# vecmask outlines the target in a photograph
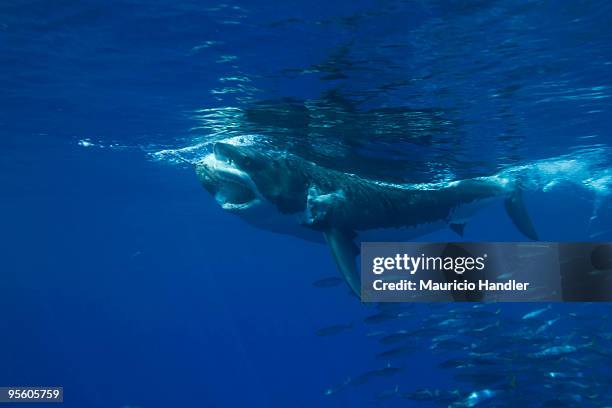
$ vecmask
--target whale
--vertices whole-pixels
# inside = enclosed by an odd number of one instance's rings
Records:
[[[195,171],[202,186],[211,194],[222,209],[241,218],[255,227],[278,233],[290,235],[314,242],[327,243],[338,268],[348,285],[356,294],[360,294],[360,281],[356,265],[360,243],[371,241],[407,241],[437,230],[448,227],[462,236],[467,222],[476,212],[496,202],[503,202],[506,212],[519,231],[529,240],[539,240],[524,203],[521,183],[515,178],[500,174],[446,182],[403,184],[385,182],[327,168],[288,152],[268,150],[252,145],[240,145],[220,141],[213,144],[211,152],[195,163]]]

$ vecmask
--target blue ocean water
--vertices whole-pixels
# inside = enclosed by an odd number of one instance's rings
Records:
[[[373,325],[363,320],[377,312],[376,306],[360,304],[343,285],[323,289],[312,286],[317,279],[338,276],[327,247],[256,229],[222,210],[199,184],[191,165],[218,140],[248,136],[265,148],[288,151],[335,169],[385,181],[428,182],[487,175],[551,158],[568,157],[584,171],[524,197],[542,241],[609,241],[612,237],[610,207],[612,50],[611,5],[604,1],[564,2],[502,0],[310,2],[108,1],[22,1],[0,2],[0,171],[1,280],[0,385],[63,385],[67,407],[332,406],[450,406],[432,390],[457,391],[453,398],[468,407],[470,391],[502,389],[479,377],[457,380],[456,371],[438,365],[450,356],[432,348],[436,334],[421,334],[409,357],[390,362],[374,357],[385,350],[380,337],[400,330],[439,327],[445,316],[456,316],[458,305],[417,305],[399,318]],[[596,347],[597,357],[571,355],[559,364],[576,377],[562,387],[524,373],[552,363],[536,360],[518,366],[515,374],[499,380],[513,389],[504,406],[517,406],[518,393],[533,399],[523,406],[602,406],[612,398],[606,367],[610,348],[609,305],[556,305],[542,315],[540,325],[561,317],[545,334],[541,348],[562,344]],[[524,240],[499,205],[481,212],[467,225],[464,240]],[[514,321],[540,305],[503,305],[488,307],[503,334],[520,337],[538,329]],[[484,334],[470,338],[475,350],[506,351],[507,339]],[[317,336],[318,328],[339,324],[352,326],[336,335]],[[440,230],[422,240],[459,240],[451,230]],[[399,373],[365,374],[388,366],[401,368]],[[518,354],[534,354],[527,344],[515,343]],[[418,389],[429,390],[429,398],[410,397]]]

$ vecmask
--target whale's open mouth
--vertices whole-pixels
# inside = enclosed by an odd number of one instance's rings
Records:
[[[215,198],[222,207],[226,209],[239,209],[251,203],[258,198],[255,193],[246,185],[235,179],[228,179],[223,179],[224,183],[219,188],[217,194],[215,194]]]
[[[249,209],[260,202],[259,193],[254,183],[249,175],[237,167],[234,162],[219,149],[214,149],[213,153],[208,155],[201,161],[197,164],[197,172],[200,179],[206,189],[212,194],[219,205],[224,209],[230,211],[239,211]]]

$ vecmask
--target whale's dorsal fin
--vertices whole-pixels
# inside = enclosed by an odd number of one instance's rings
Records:
[[[354,233],[350,231],[345,231],[335,228],[331,228],[323,232],[327,243],[328,243],[337,266],[346,282],[356,295],[360,297],[361,284],[356,265],[356,258],[359,253],[359,249],[353,241]]]
[[[505,207],[508,214],[519,231],[528,238],[534,240],[538,241],[538,236],[523,201],[521,189],[516,189],[505,201]]]

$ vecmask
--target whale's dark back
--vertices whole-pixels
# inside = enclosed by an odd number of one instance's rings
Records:
[[[288,174],[293,173],[288,179],[292,182],[285,191],[283,204],[290,202],[291,206],[283,207],[283,211],[296,212],[304,211],[307,204],[307,189],[314,185],[323,194],[341,192],[345,198],[331,207],[328,216],[316,227],[323,228],[330,226],[355,230],[365,230],[377,228],[393,228],[426,223],[447,219],[455,208],[499,195],[503,192],[503,187],[486,179],[472,179],[450,184],[445,187],[427,189],[379,182],[325,168],[291,155],[279,157],[279,167]]]

